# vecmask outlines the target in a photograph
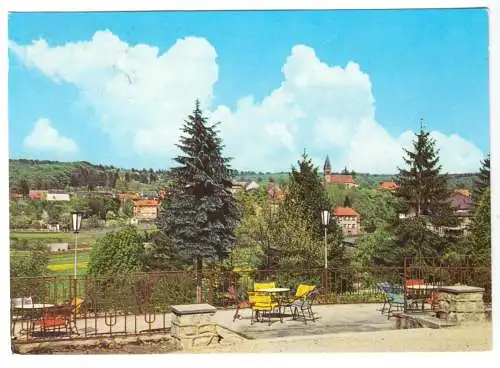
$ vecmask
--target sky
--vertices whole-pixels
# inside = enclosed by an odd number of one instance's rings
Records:
[[[47,159],[65,161],[82,160],[128,168],[170,168],[178,151],[176,147],[184,120],[191,111],[197,97],[210,121],[218,122],[226,156],[232,157],[231,167],[239,170],[270,171],[288,171],[305,150],[316,165],[322,167],[325,157],[329,155],[333,170],[338,171],[346,167],[357,172],[394,173],[402,164],[403,148],[409,148],[422,120],[436,142],[444,172],[476,172],[483,158],[490,151],[488,73],[488,12],[483,9],[427,10],[362,10],[154,12],[74,13],[10,13],[8,26],[9,68],[8,98],[9,118],[9,154],[11,158]]]

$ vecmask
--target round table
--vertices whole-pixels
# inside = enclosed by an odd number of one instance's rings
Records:
[[[28,324],[27,328],[23,328],[22,323],[21,325],[21,329],[18,333],[25,333],[33,329],[35,321],[40,317],[40,312],[45,309],[49,309],[55,306],[53,304],[39,303],[35,303],[33,304],[27,304],[20,306],[13,306],[12,309],[22,313],[22,318],[21,323],[25,317]],[[15,330],[16,320],[12,318],[12,331],[11,329],[12,336],[14,336]]]
[[[273,294],[285,293],[290,291],[290,288],[264,288],[266,289],[260,289],[255,291],[257,292],[261,292]],[[283,320],[283,315],[281,310],[282,306],[282,299],[287,296],[280,296],[276,295],[276,300],[278,304],[278,312],[280,317],[280,321],[282,324]]]

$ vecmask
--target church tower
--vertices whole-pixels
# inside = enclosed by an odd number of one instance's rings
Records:
[[[324,175],[326,176],[330,175],[331,171],[331,166],[329,157],[327,154],[326,159],[324,165]]]

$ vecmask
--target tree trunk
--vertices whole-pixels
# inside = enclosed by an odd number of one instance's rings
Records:
[[[202,271],[203,265],[202,258],[198,256],[197,261],[196,269],[197,279],[197,302],[198,304],[202,303],[202,276],[203,272]]]

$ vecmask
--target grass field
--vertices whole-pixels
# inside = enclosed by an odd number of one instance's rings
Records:
[[[58,232],[10,232],[10,239],[15,240],[25,240],[33,242],[39,241],[58,242],[66,242],[72,245],[75,241],[75,234],[70,232],[66,233]],[[78,234],[78,244],[82,246],[92,246],[97,239],[105,235],[107,231],[95,231],[93,232],[82,232]]]
[[[72,251],[62,253],[58,253],[51,255],[48,266],[48,271],[49,269],[51,275],[56,275],[60,276],[69,275],[73,275],[74,271],[74,252]],[[87,268],[89,259],[90,251],[89,249],[83,249],[77,251],[77,275],[85,275],[87,272]],[[10,255],[21,255],[29,251],[11,251]]]

